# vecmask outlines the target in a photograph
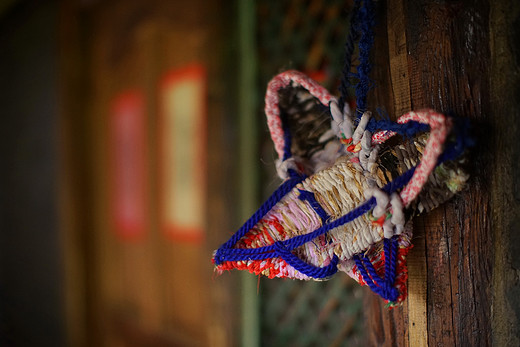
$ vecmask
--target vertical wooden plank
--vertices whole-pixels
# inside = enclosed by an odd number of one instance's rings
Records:
[[[481,146],[473,150],[479,155],[471,156],[469,170],[473,178],[468,189],[450,202],[429,214],[414,221],[414,242],[416,246],[409,255],[409,345],[450,345],[458,346],[490,344],[490,311],[491,261],[492,256],[489,193],[488,167],[489,153]],[[433,2],[433,1],[404,2],[404,12],[400,6],[403,2],[393,2],[388,10],[388,58],[392,87],[393,112],[401,113],[409,108],[418,109],[426,107],[478,121],[484,119],[489,109],[487,77],[489,60],[487,15],[488,6],[486,1]],[[377,312],[369,305],[369,311],[377,313],[372,322],[374,329],[370,334],[370,344],[397,343],[386,312]],[[377,67],[374,76],[384,76],[381,58],[385,51],[378,46],[378,57],[374,57]],[[399,35],[400,27],[404,23],[407,35]],[[399,78],[408,75],[409,82]],[[384,96],[375,97],[379,101],[385,100]],[[480,135],[478,123],[476,138]],[[376,90],[375,95],[382,94]]]
[[[490,345],[490,303],[489,296],[492,248],[488,246],[491,241],[489,218],[489,196],[486,178],[486,153],[477,147],[478,156],[474,157],[470,169],[472,177],[469,189],[453,200],[420,220],[425,228],[428,277],[428,342],[432,345]],[[487,16],[488,7],[486,1],[469,1],[447,2],[417,1],[407,3],[406,13],[409,23],[407,34],[411,74],[411,98],[414,109],[428,107],[474,120],[483,118],[489,106],[487,102],[487,65],[489,61]]]
[[[520,20],[520,2],[515,0],[490,0],[490,40],[491,56],[490,75],[490,92],[492,108],[490,116],[493,134],[493,164],[492,187],[494,251],[493,270],[493,303],[492,320],[493,344],[497,346],[520,346],[520,284],[518,280],[520,276],[520,243],[518,227],[520,223],[520,147],[517,142],[520,135],[519,120],[520,116],[520,55],[518,43],[520,39],[518,27]]]
[[[427,300],[425,242],[423,229],[420,224],[414,228],[413,248],[407,258],[409,275],[408,280],[408,339],[405,338],[410,346],[428,346],[427,333],[426,300]],[[387,6],[387,18],[389,57],[395,118],[411,109],[410,83],[406,34],[406,21],[403,1],[396,1]]]
[[[405,43],[403,18],[392,19],[395,16],[399,16],[401,2],[382,2],[378,3],[376,7],[376,17],[375,40],[372,58],[373,62],[373,71],[371,75],[375,83],[375,88],[369,96],[369,104],[374,112],[378,106],[388,113],[392,119],[396,119],[409,102],[409,91],[406,86],[407,76],[402,74],[407,68],[407,61],[401,56],[407,52],[401,46]],[[386,308],[383,300],[367,289],[365,293],[365,317],[368,324],[367,335],[367,346],[374,346],[390,345],[395,346],[408,346],[408,308],[406,303],[390,310]],[[389,65],[390,60],[394,60],[395,66]]]
[[[425,241],[425,237],[420,224],[415,223],[414,226],[413,248],[408,255],[408,269],[409,273],[408,282],[408,325],[409,330],[408,343],[409,346],[428,346],[427,321],[427,309],[426,305],[427,299],[427,275]]]
[[[410,110],[411,106],[409,78],[408,73],[408,69],[406,31],[406,20],[404,12],[404,5],[402,0],[397,0],[386,5],[387,13],[387,33],[389,57],[391,84],[391,90],[393,95],[394,113],[395,118]]]

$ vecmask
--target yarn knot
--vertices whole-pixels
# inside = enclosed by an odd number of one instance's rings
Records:
[[[219,265],[223,263],[225,261],[225,257],[224,257],[222,248],[219,248],[215,253],[213,258],[214,262],[215,265]]]
[[[391,284],[387,282],[385,282],[381,289],[382,289],[381,294],[383,295],[381,295],[384,299],[389,301],[392,302],[396,301],[399,295],[399,293],[397,289]]]

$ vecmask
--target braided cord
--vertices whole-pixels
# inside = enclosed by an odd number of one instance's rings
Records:
[[[350,74],[352,63],[352,57],[355,47],[355,43],[359,37],[359,30],[357,20],[361,0],[355,0],[353,8],[351,15],[350,24],[350,29],[345,46],[345,50],[344,63],[339,87],[340,95],[338,102],[339,109],[343,112],[346,98],[347,98],[349,84],[348,77]]]
[[[362,6],[359,11],[359,15],[360,29],[362,33],[358,44],[359,50],[359,63],[356,76],[358,80],[356,87],[356,93],[357,117],[358,121],[367,108],[367,95],[372,85],[369,75],[372,68],[370,61],[370,52],[374,42],[374,37],[373,28],[375,24],[375,14],[373,2],[372,0],[364,0]]]
[[[293,170],[289,170],[290,174],[290,178],[283,183],[262,205],[244,224],[227,242],[223,244],[219,250],[223,248],[230,248],[234,246],[246,233],[258,223],[265,215],[274,206],[290,191],[299,183],[305,179],[305,176],[300,176],[296,174]]]
[[[339,109],[343,112],[346,99],[348,95],[349,78],[352,77],[357,80],[355,87],[357,114],[358,121],[367,108],[367,95],[373,84],[369,76],[372,68],[370,61],[370,52],[374,43],[374,35],[373,28],[375,24],[375,13],[373,0],[355,0],[350,21],[350,30],[345,45],[345,52],[344,63],[339,88],[340,96],[338,102]],[[355,73],[351,73],[353,56],[356,41],[358,41],[359,55],[359,62]]]
[[[397,247],[398,237],[397,235],[389,239],[384,239],[385,272],[384,277],[380,277],[375,270],[369,258],[362,254],[362,253],[354,255],[354,260],[365,282],[372,290],[383,298],[391,302],[396,301],[399,295],[398,291],[394,286],[396,275]]]

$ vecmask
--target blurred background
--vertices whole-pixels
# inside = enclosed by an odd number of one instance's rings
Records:
[[[2,105],[0,195],[0,346],[356,346],[363,341],[363,289],[341,273],[328,282],[303,282],[264,279],[234,271],[217,277],[211,263],[212,251],[229,238],[279,184],[274,168],[275,154],[263,116],[263,97],[268,80],[287,68],[304,71],[335,92],[340,74],[351,1],[328,0],[254,1],[223,1],[95,0],[53,1],[5,0],[0,3],[0,100]]]

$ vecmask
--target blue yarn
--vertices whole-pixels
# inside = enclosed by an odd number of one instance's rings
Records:
[[[385,239],[384,243],[385,265],[385,279],[387,283],[393,284],[395,280],[396,250],[397,237],[393,237],[389,240]]]
[[[378,121],[373,118],[371,118],[365,129],[373,133],[379,130],[386,130],[393,131],[404,137],[408,138],[412,137],[418,133],[428,131],[429,129],[429,125],[417,122],[418,121],[410,121],[406,123],[402,124],[396,123],[390,120],[384,119]]]
[[[370,60],[370,52],[374,42],[374,35],[373,28],[375,24],[375,13],[373,0],[355,0],[351,18],[350,29],[345,46],[345,55],[341,78],[339,87],[340,95],[338,102],[339,110],[343,110],[348,91],[349,79],[352,77],[356,79],[355,91],[357,108],[357,120],[359,121],[362,115],[367,110],[367,96],[368,92],[373,86],[373,82],[369,77],[372,67]],[[358,38],[359,58],[359,63],[356,69],[356,73],[351,73],[352,61],[352,57],[355,47],[355,43]]]
[[[285,124],[288,122],[284,122],[284,127],[283,126],[284,136],[284,148],[283,161],[284,161],[292,157],[291,149],[292,139],[291,134],[288,128]]]
[[[369,286],[372,291],[379,295],[381,295],[380,291],[380,287],[375,284],[370,278],[365,268],[365,267],[358,254],[357,254],[353,256],[353,258],[357,267],[361,274],[363,279],[368,286]]]
[[[351,15],[350,24],[350,29],[345,46],[345,50],[344,63],[339,87],[338,88],[340,92],[340,96],[338,100],[338,105],[340,110],[344,110],[345,101],[347,97],[349,83],[348,80],[352,64],[352,57],[355,47],[355,43],[358,39],[359,35],[357,22],[359,9],[361,0],[355,0]]]
[[[222,263],[221,258],[222,249],[231,248],[252,228],[260,221],[271,208],[299,183],[303,181],[306,177],[304,176],[298,176],[293,170],[289,170],[290,178],[283,183],[262,205],[231,238],[218,249],[215,256],[216,265]]]
[[[322,223],[325,223],[329,217],[327,213],[317,201],[315,197],[314,193],[300,189],[299,188],[300,196],[299,194],[299,199],[303,201],[308,201],[310,205],[313,209],[320,217]]]
[[[324,278],[332,276],[333,274],[337,272],[337,265],[340,259],[334,254],[333,258],[329,264],[329,265],[322,267],[316,267],[308,264],[303,261],[293,254],[289,249],[284,246],[283,242],[275,242],[274,246],[277,252],[284,260],[286,262],[297,270],[306,275],[313,278]]]
[[[438,160],[438,164],[447,161],[452,160],[461,155],[467,147],[468,148],[472,147],[476,144],[474,140],[470,133],[470,124],[469,120],[461,118],[452,118],[454,122],[454,130],[456,137],[455,142],[449,143],[445,148]]]
[[[343,216],[330,223],[325,224],[321,227],[308,234],[299,235],[284,241],[280,241],[286,249],[292,250],[308,242],[309,242],[333,229],[349,222],[370,211],[376,204],[375,198],[371,198],[366,202]],[[217,265],[225,261],[252,260],[257,260],[280,256],[276,253],[275,245],[266,246],[262,247],[245,249],[231,248],[236,242],[232,243],[229,247],[230,240],[220,247],[214,258]],[[240,233],[244,226],[236,233]],[[267,253],[270,256],[264,257]],[[232,236],[234,240],[236,234]]]
[[[389,301],[393,301],[397,300],[399,293],[397,289],[394,286],[396,275],[397,247],[397,236],[395,236],[390,239],[384,239],[385,269],[384,279],[378,275],[368,257],[367,257],[361,253],[353,256],[354,260],[365,282],[372,290],[383,298]]]
[[[358,45],[359,51],[359,60],[360,62],[357,68],[357,75],[358,81],[355,92],[356,96],[357,116],[358,122],[367,108],[367,95],[373,84],[369,76],[372,67],[370,61],[370,51],[374,42],[374,37],[373,28],[375,24],[375,14],[373,2],[372,0],[364,0],[362,6],[359,11],[359,20],[361,35]]]

